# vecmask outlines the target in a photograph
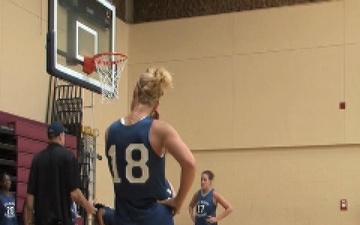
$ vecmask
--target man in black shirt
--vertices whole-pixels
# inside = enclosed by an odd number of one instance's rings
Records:
[[[70,207],[73,200],[82,206],[89,214],[95,214],[96,210],[91,202],[87,201],[79,189],[79,174],[77,162],[73,153],[64,147],[65,141],[65,129],[61,123],[54,122],[48,126],[48,132],[49,144],[45,149],[34,156],[31,167],[28,183],[26,209],[27,225],[34,223],[37,225],[72,225]]]

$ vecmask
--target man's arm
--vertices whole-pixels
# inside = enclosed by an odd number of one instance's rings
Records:
[[[37,175],[36,173],[37,155],[33,158],[32,162],[29,175],[27,188],[27,192],[25,205],[24,210],[24,225],[28,225],[36,223],[35,222],[35,215],[34,217],[35,210],[34,208],[36,188]]]
[[[67,177],[67,182],[69,187],[71,191],[69,197],[74,201],[80,205],[82,207],[90,214],[95,215],[96,211],[96,210],[92,203],[87,200],[82,193],[79,188],[80,178],[78,167],[78,163],[73,154],[67,156],[68,158],[66,159],[67,165],[66,171]]]
[[[34,199],[35,199],[33,195],[29,194],[27,194],[26,201],[24,209],[24,225],[33,225],[34,223]]]
[[[23,217],[23,223],[24,225],[28,225],[27,214],[27,204],[25,199],[23,207],[23,214],[22,219]]]
[[[95,215],[96,211],[96,209],[91,202],[86,199],[80,190],[80,189],[76,188],[78,189],[76,189],[69,194],[72,196],[70,196],[72,200],[79,204],[81,206],[90,214]]]

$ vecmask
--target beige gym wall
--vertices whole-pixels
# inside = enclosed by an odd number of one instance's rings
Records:
[[[215,171],[214,187],[234,205],[234,213],[219,224],[285,224],[356,224],[360,221],[359,166],[359,121],[360,108],[357,100],[360,95],[359,60],[360,22],[360,2],[356,0],[344,0],[219,15],[141,24],[130,26],[129,50],[130,60],[128,65],[129,87],[133,86],[139,73],[149,66],[164,66],[174,73],[175,89],[167,94],[160,106],[161,118],[169,122],[177,129],[196,157],[199,170],[190,195],[199,189],[200,172],[206,168]],[[173,159],[168,157],[167,175],[177,188],[179,184],[179,167]],[[180,215],[176,217],[177,224],[191,224],[186,204]],[[340,212],[339,202],[343,197],[349,201],[349,211]],[[346,101],[346,110],[339,110],[340,101]],[[218,213],[223,210],[219,206]]]
[[[306,224],[314,225],[323,224],[357,224],[360,220],[360,171],[359,162],[360,105],[357,100],[360,95],[360,65],[358,59],[360,55],[360,0],[340,0],[318,3],[151,23],[128,25],[119,20],[117,27],[117,50],[129,54],[129,63],[120,84],[121,97],[118,102],[102,105],[97,95],[92,118],[90,111],[85,111],[85,122],[99,128],[102,136],[107,124],[126,113],[131,91],[138,75],[149,66],[162,65],[174,73],[175,88],[161,102],[161,118],[169,122],[175,127],[192,150],[197,160],[198,171],[191,195],[199,188],[199,174],[204,169],[212,169],[215,173],[214,187],[233,204],[235,212],[219,223],[223,225],[244,224],[267,224],[271,225]],[[47,1],[3,0],[0,5],[0,109],[11,113],[45,122],[48,85],[48,78],[45,67],[45,45],[47,25]],[[105,158],[97,163],[97,199],[112,205],[113,192]],[[168,156],[167,175],[175,187],[179,187],[179,167],[172,158]],[[192,224],[186,211],[190,195],[180,215],[175,217],[177,224]],[[349,210],[344,212],[339,211],[339,201],[343,197],[349,201]],[[101,135],[97,147],[101,155],[104,143]],[[339,110],[339,101],[346,101],[346,110]],[[85,101],[89,103],[91,95],[87,92]],[[223,210],[219,206],[218,213]]]

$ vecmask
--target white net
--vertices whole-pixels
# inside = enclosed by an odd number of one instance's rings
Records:
[[[110,100],[117,99],[119,95],[118,84],[120,78],[126,62],[127,58],[126,56],[120,53],[104,53],[97,56],[94,59],[95,66],[100,79],[102,92],[102,101],[105,102]]]

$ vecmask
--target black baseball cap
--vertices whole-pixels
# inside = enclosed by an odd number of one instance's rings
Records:
[[[58,136],[62,133],[67,132],[67,129],[62,125],[63,124],[57,121],[56,121],[52,123],[48,126],[48,134],[53,134],[55,138],[56,137]]]

